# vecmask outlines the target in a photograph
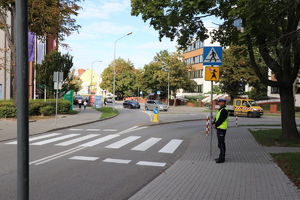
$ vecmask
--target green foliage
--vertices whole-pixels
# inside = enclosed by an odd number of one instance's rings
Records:
[[[111,107],[104,107],[100,108],[93,108],[101,112],[102,114],[100,118],[101,119],[103,119],[111,117],[119,114],[119,111],[115,109],[114,109]]]
[[[220,82],[220,87],[223,93],[226,93],[233,99],[238,96],[245,94],[245,85],[253,86],[252,93],[251,91],[252,98],[256,97],[257,98],[261,96],[266,96],[266,86],[262,84],[260,80],[259,80],[251,66],[250,60],[248,54],[246,46],[232,46],[228,49],[224,50],[223,55],[223,62],[220,67],[221,71]],[[267,76],[267,69],[264,74]]]
[[[44,106],[46,107],[41,107],[39,111],[42,116],[49,116],[55,113],[55,109],[54,111],[52,106]]]
[[[145,71],[144,75],[145,83],[148,83],[147,88],[153,91],[157,91],[158,90],[163,92],[161,96],[167,96],[166,92],[168,87],[168,81],[170,86],[170,91],[173,91],[173,96],[175,96],[178,89],[183,89],[186,91],[194,91],[196,86],[196,82],[192,80],[188,77],[188,71],[192,69],[192,68],[186,66],[183,61],[181,53],[177,52],[170,53],[166,50],[162,50],[154,57],[154,61],[144,67]],[[166,70],[162,70],[162,66],[164,66]],[[169,75],[169,80],[167,79]]]
[[[39,39],[44,40],[47,38],[55,38],[57,43],[64,47],[68,47],[68,45],[61,42],[68,36],[73,32],[79,30],[80,26],[76,24],[76,20],[72,16],[77,15],[81,7],[76,4],[77,2],[81,2],[81,0],[42,0],[44,1],[36,0],[28,0],[28,24],[29,30],[37,35]],[[0,29],[4,31],[7,42],[11,55],[11,61],[10,65],[12,66],[11,73],[11,77],[16,77],[16,31],[11,31],[16,29],[16,23],[7,23],[7,16],[11,16],[11,21],[16,22],[16,7],[15,0],[0,0]],[[15,103],[17,98],[16,85],[16,79],[14,78],[12,83],[13,91],[13,96]]]
[[[293,84],[299,72],[300,66],[300,36],[299,32],[300,12],[300,1],[283,0],[279,1],[261,0],[257,1],[237,0],[233,1],[221,0],[206,1],[200,0],[189,1],[131,0],[132,9],[131,14],[135,16],[141,15],[143,20],[149,22],[152,27],[159,32],[159,39],[166,37],[172,40],[176,37],[181,48],[185,48],[192,43],[190,41],[199,39],[203,41],[208,37],[208,33],[212,36],[212,42],[217,41],[224,47],[235,45],[245,45],[249,55],[249,59],[252,69],[263,84],[270,86],[279,88],[282,105],[282,136],[288,138],[294,138],[298,136],[296,125],[294,111],[294,96]],[[209,33],[203,22],[205,17],[216,16],[224,21],[219,25],[217,30]],[[266,76],[266,69],[261,67],[262,62],[274,73],[273,80]],[[241,20],[241,27],[235,27],[234,23],[237,19]],[[258,53],[262,59],[257,58]]]
[[[187,100],[191,102],[194,101],[193,103],[198,101],[196,100],[200,101],[206,97],[204,97],[201,95],[190,96],[186,95],[183,97],[189,99]]]
[[[28,110],[29,116],[37,116],[42,114],[46,115],[55,113],[56,105],[56,100],[54,99],[47,99],[46,103],[45,101],[41,99],[36,99],[38,100],[29,100],[29,106]],[[0,118],[15,118],[17,115],[17,109],[12,100],[0,100]],[[58,106],[57,113],[60,114],[68,114],[71,105],[69,101],[61,99],[58,99]]]
[[[68,76],[69,78],[69,72],[73,65],[73,57],[68,54],[61,54],[60,52],[56,51],[51,51],[51,53],[47,55],[45,55],[45,59],[42,61],[42,65],[38,64],[35,64],[36,74],[36,79],[38,83],[42,85],[46,85],[47,93],[48,94],[54,94],[53,74],[55,71],[64,73],[64,81]]]
[[[0,118],[15,118],[17,114],[17,109],[14,107],[0,107]]]
[[[28,0],[29,24],[29,30],[30,30],[38,35],[56,35],[59,41],[63,41],[65,37],[71,35],[72,32],[78,31],[81,26],[77,24],[75,19],[71,16],[78,16],[78,11],[82,8],[76,3],[82,0],[42,0],[44,1],[36,0]],[[66,44],[62,46],[67,46]]]
[[[220,87],[222,86],[217,85],[213,85],[213,94],[220,94],[224,93],[222,92]],[[211,94],[211,91],[209,91],[204,94]]]
[[[134,89],[135,91],[136,79],[136,75],[134,67],[130,60],[126,61],[121,58],[117,58],[114,64],[114,61],[110,64],[108,68],[104,69],[104,70],[101,76],[102,76],[102,83],[101,81],[100,87],[108,91],[113,92],[114,73],[114,66],[116,70],[115,85],[115,93],[117,97],[117,99],[123,99],[124,96],[132,96]]]

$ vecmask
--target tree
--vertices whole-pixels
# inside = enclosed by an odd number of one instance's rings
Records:
[[[232,44],[242,45],[246,45],[249,55],[251,66],[262,83],[274,87],[278,87],[281,100],[281,104],[282,138],[299,138],[300,136],[296,127],[295,114],[295,106],[293,92],[293,84],[296,78],[300,68],[300,37],[299,32],[300,6],[300,2],[288,0],[276,1],[263,0],[257,1],[241,0],[229,1],[225,0],[205,1],[200,0],[188,1],[179,1],[173,0],[169,1],[151,0],[131,0],[132,14],[137,16],[141,14],[144,21],[149,20],[154,29],[159,31],[159,38],[167,37],[172,40],[176,37],[179,44],[182,48],[188,46],[194,37],[203,41],[208,37],[207,30],[204,26],[202,19],[207,16],[217,16],[225,21],[212,33],[212,37],[219,42],[223,46],[228,46]],[[271,80],[265,76],[256,62],[254,50],[257,48],[266,65],[275,75],[276,80]],[[233,25],[236,19],[242,20],[243,32]]]
[[[36,70],[36,80],[38,84],[46,86],[47,92],[47,94],[52,95],[54,94],[54,88],[53,75],[55,71],[61,72],[65,73],[63,78],[64,80],[68,77],[70,69],[72,68],[73,64],[73,57],[68,54],[63,54],[63,56],[60,52],[52,50],[50,54],[46,55],[45,54],[45,59],[43,60],[41,65],[37,64],[34,66]]]
[[[29,22],[28,26],[30,31],[34,32],[38,36],[42,39],[42,36],[53,36],[57,38],[57,43],[63,41],[65,37],[70,35],[73,32],[79,30],[80,26],[76,24],[76,20],[72,18],[72,15],[78,15],[78,10],[82,8],[75,3],[77,2],[81,2],[81,0],[42,0],[44,1],[36,0],[29,0],[28,2]],[[16,101],[16,80],[14,79],[16,70],[16,29],[15,25],[16,19],[16,13],[15,0],[0,0],[0,27],[5,33],[6,38],[8,42],[9,49],[11,50],[11,63],[12,61],[11,75],[13,78],[13,97]],[[7,21],[7,16],[11,15],[13,23],[8,25]],[[61,45],[67,47],[66,43]]]
[[[262,96],[266,96],[267,92],[266,89],[267,89],[265,85],[261,83],[259,79],[256,75],[251,66],[250,60],[248,54],[246,46],[239,46],[231,45],[230,48],[223,51],[223,61],[220,67],[220,87],[222,91],[228,93],[232,100],[239,95],[245,95],[244,86],[247,84],[257,89],[253,91],[261,92]],[[265,68],[265,76],[267,76],[267,72],[266,68],[263,64],[263,62],[260,62],[261,68]]]
[[[176,52],[171,53],[166,50],[164,50],[157,53],[153,60],[161,64],[160,65],[165,67],[166,71],[162,71],[164,72],[157,75],[157,80],[160,81],[164,88],[167,88],[168,80],[168,70],[170,74],[170,81],[169,79],[170,89],[173,93],[172,95],[175,96],[178,89],[183,89],[187,91],[192,91],[196,88],[197,84],[194,80],[191,80],[188,76],[188,71],[192,69],[191,65],[187,67],[183,61],[182,53]]]
[[[119,58],[115,60],[115,64],[113,60],[108,68],[104,69],[104,70],[101,76],[102,76],[102,82],[100,83],[100,87],[104,89],[106,89],[111,92],[113,91],[114,73],[114,64],[115,66],[116,71],[115,84],[115,92],[116,98],[121,99],[125,96],[132,96],[135,87],[134,87],[136,83],[136,76],[134,67],[130,60],[126,61],[121,58]]]

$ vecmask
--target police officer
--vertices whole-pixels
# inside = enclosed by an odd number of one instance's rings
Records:
[[[219,158],[215,159],[216,163],[224,163],[225,161],[225,154],[226,150],[225,141],[225,137],[228,126],[229,119],[228,118],[228,111],[226,107],[226,99],[221,98],[217,100],[220,107],[216,115],[216,117],[213,123],[213,128],[216,128],[217,132],[218,143],[218,147],[220,150]]]

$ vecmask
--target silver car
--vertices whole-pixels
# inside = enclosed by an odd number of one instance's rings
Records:
[[[157,108],[162,111],[167,111],[168,109],[168,105],[164,104],[162,101],[158,100],[148,100],[145,104],[145,109],[148,110],[152,110],[156,108]]]

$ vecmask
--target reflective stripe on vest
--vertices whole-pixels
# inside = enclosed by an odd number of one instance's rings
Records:
[[[228,124],[229,122],[228,115],[227,117],[221,125],[216,128],[227,130],[226,129],[228,128]],[[226,108],[222,108],[222,109],[218,111],[216,116],[216,120],[217,122],[220,116],[221,111],[224,109],[228,110]]]

